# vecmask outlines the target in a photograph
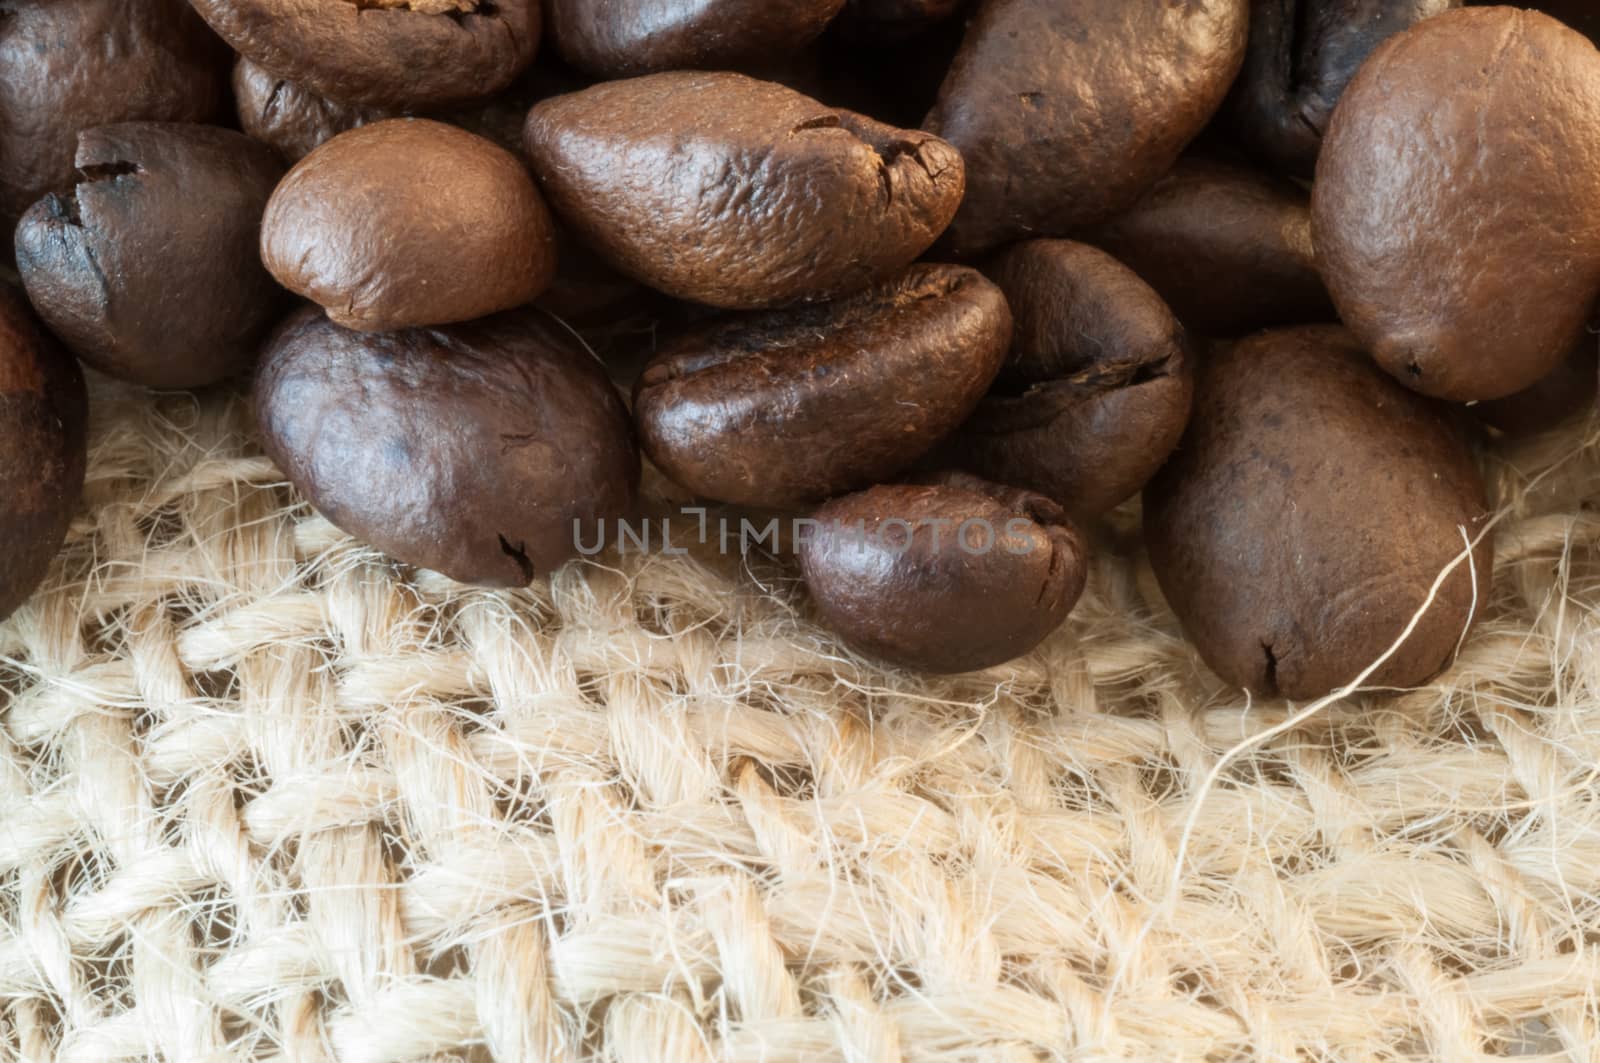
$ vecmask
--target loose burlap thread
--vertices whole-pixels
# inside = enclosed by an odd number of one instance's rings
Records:
[[[1201,781],[1241,742],[1286,719],[1292,706],[1251,702],[1204,671],[1161,599],[1126,511],[1102,532],[1089,590],[1069,624],[1030,657],[980,675],[936,680],[890,672],[850,655],[812,622],[791,568],[774,559],[606,555],[516,593],[478,591],[397,566],[338,532],[295,497],[254,444],[246,401],[234,394],[153,397],[99,383],[86,506],[46,587],[0,634],[0,1056],[19,1059],[499,1059],[730,1060],[1587,1058],[1600,1038],[1600,803],[1600,519],[1586,506],[1600,480],[1596,426],[1575,424],[1486,459],[1507,516],[1496,532],[1498,571],[1484,620],[1451,670],[1419,692],[1343,699],[1282,736],[1230,755],[1197,810]]]

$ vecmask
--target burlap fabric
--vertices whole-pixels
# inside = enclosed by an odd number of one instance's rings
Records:
[[[1496,535],[1500,566],[1487,619],[1452,670],[1425,691],[1337,703],[1260,746],[1227,751],[1285,719],[1289,706],[1248,703],[1200,668],[1158,595],[1126,515],[1104,535],[1090,590],[1070,624],[1030,658],[981,676],[926,682],[853,659],[810,622],[790,569],[769,559],[606,557],[519,593],[484,593],[400,569],[348,539],[299,503],[253,446],[245,405],[234,395],[158,398],[99,386],[87,507],[48,586],[0,635],[0,1057],[399,1061],[403,1059],[852,1060],[1586,1057],[1597,1040],[1600,951],[1600,520],[1586,504],[1600,489],[1594,426],[1571,426],[1492,461],[1494,486],[1511,511]]]

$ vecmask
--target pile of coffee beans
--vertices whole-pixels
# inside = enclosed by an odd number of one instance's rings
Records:
[[[1266,696],[1315,697],[1346,684],[1387,653],[1374,685],[1415,686],[1445,667],[1483,608],[1492,568],[1488,501],[1474,450],[1592,407],[1597,376],[1591,326],[1600,292],[1600,53],[1588,0],[1550,0],[1541,11],[1434,0],[0,0],[0,217],[24,292],[0,291],[0,613],[12,612],[41,580],[82,492],[87,395],[78,365],[153,388],[204,388],[252,376],[261,443],[292,483],[331,521],[403,562],[484,586],[521,587],[581,554],[596,529],[636,514],[643,456],[692,498],[789,516],[813,613],[863,654],[929,673],[984,669],[1027,653],[1062,623],[1082,593],[1110,511],[1139,496],[1153,571],[1201,657],[1225,680]],[[585,336],[616,354],[607,371]]]

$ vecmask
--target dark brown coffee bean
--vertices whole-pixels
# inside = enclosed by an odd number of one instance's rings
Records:
[[[85,473],[87,402],[83,378],[76,363],[37,326],[20,295],[8,286],[0,286],[0,500],[0,544],[0,621],[15,611],[32,593],[49,570],[80,500]]]
[[[1281,172],[1311,177],[1324,133],[1340,96],[1360,66],[1381,42],[1423,20],[1461,5],[1461,0],[1251,0],[1249,43],[1244,65],[1224,112],[1232,134],[1256,156]]]
[[[1416,391],[1461,401],[1500,398],[1530,386],[1555,368],[1578,340],[1600,287],[1600,55],[1589,41],[1547,16],[1506,7],[1461,9],[1430,19],[1382,44],[1347,88],[1323,144],[1313,196],[1313,225],[1321,270],[1342,319],[1388,371]]]
[[[1272,325],[1292,325],[1335,321],[1335,312],[1317,269],[1313,247],[1309,195],[1292,183],[1231,162],[1193,155],[1185,157],[1130,210],[1082,232],[1082,239],[1103,248],[1133,269],[1161,295],[1188,328],[1205,335],[1234,336]]]
[[[360,127],[328,141],[294,166],[272,197],[263,222],[261,252],[266,265],[284,286],[326,308],[331,319],[347,327],[374,331],[468,320],[525,304],[549,286],[556,264],[552,221],[525,168],[514,156],[483,138],[429,119],[395,119]]]
[[[966,161],[969,188],[948,237],[956,253],[976,253],[1026,236],[1065,235],[1131,206],[1174,162],[1219,106],[1242,60],[1246,39],[1247,0],[1189,0],[1183,3],[1109,3],[1102,0],[989,0],[980,7],[924,128],[952,142]]]
[[[48,326],[91,366],[113,376],[154,387],[201,387],[248,369],[284,306],[283,294],[262,266],[258,251],[262,212],[285,167],[274,152],[237,132],[210,126],[169,123],[129,123],[92,129],[80,135],[76,159],[79,181],[66,195],[47,195],[25,214],[15,233],[18,268],[29,297]]]
[[[0,225],[8,235],[20,214],[46,193],[64,191],[71,185],[77,133],[92,127],[134,120],[207,122],[220,116],[226,96],[228,53],[184,0],[74,0],[70,2],[7,3],[0,13]]]
[[[1262,695],[1305,699],[1322,696],[1355,679],[1401,636],[1442,571],[1483,531],[1488,516],[1483,484],[1451,410],[1407,391],[1382,374],[1348,333],[1334,325],[1260,333],[1209,355],[1200,365],[1193,419],[1179,450],[1145,492],[1144,528],[1152,565],[1169,602],[1206,663],[1224,679]],[[1477,591],[1465,560],[1451,575],[1411,636],[1368,681],[1374,686],[1413,686],[1428,680],[1451,659],[1468,626],[1485,610],[1492,569],[1492,544],[1486,535],[1474,550]]]
[[[819,36],[845,0],[669,0],[612,0],[606,4],[587,0],[546,0],[550,37],[566,61],[599,77],[616,78],[678,69],[761,70],[772,66],[775,58],[791,52]]]
[[[436,107],[489,95],[507,86],[532,61],[540,38],[539,0],[191,0],[195,8],[227,43],[260,66],[333,100],[379,108]]]
[[[392,111],[346,105],[329,100],[241,58],[235,70],[235,86],[241,125],[251,136],[272,146],[289,161],[296,161],[338,133],[396,116]],[[536,301],[540,306],[568,321],[581,321],[637,294],[641,287],[604,264],[590,249],[558,227],[555,231],[557,271],[548,288]],[[438,112],[435,117],[491,140],[521,158],[526,156],[521,132],[529,107],[542,98],[583,87],[565,73],[542,65],[524,74],[513,86],[491,98]]]
[[[522,131],[528,110],[539,101],[550,96],[578,90],[589,85],[564,68],[543,64],[528,69],[512,85],[492,96],[453,106],[412,114],[410,109],[368,107],[341,103],[315,93],[303,85],[270,72],[242,56],[234,69],[234,86],[240,126],[247,134],[272,146],[293,163],[330,138],[355,128],[394,117],[422,116],[455,125],[490,140],[521,158],[525,156]]]
[[[346,105],[331,101],[241,58],[234,72],[241,125],[250,135],[269,144],[291,161],[297,161],[325,141],[342,132],[396,116],[392,111]],[[586,87],[565,70],[541,64],[524,73],[511,87],[491,98],[440,111],[434,117],[491,140],[526,161],[522,130],[529,108],[540,99]],[[637,295],[641,288],[606,265],[580,241],[558,227],[555,232],[557,271],[549,287],[536,301],[542,307],[568,321],[581,321]]]
[[[1082,593],[1087,577],[1086,541],[1058,506],[1040,495],[990,484],[971,477],[952,477],[939,484],[880,486],[835,500],[814,513],[815,525],[798,550],[806,584],[824,622],[852,647],[898,666],[934,673],[957,673],[995,666],[1029,652],[1062,624]]]
[[[561,219],[622,272],[675,297],[731,309],[752,309],[837,298],[891,276],[925,251],[952,217],[963,190],[962,161],[949,145],[928,135],[888,127],[858,114],[829,108],[782,86],[734,74],[668,73],[601,85],[539,104],[529,115],[525,139],[544,188]]]
[[[1036,240],[1014,246],[985,267],[985,273],[999,286],[1016,318],[1011,352],[997,384],[968,421],[934,455],[935,462],[963,467],[989,479],[1039,491],[1079,517],[1098,516],[1136,493],[1170,455],[1187,424],[1192,394],[1192,367],[1184,331],[1157,294],[1131,271],[1098,249],[1064,240]]]
[[[604,372],[561,325],[540,311],[525,309],[448,327],[377,334],[346,331],[309,307],[290,319],[269,345],[256,383],[256,412],[265,449],[296,487],[336,525],[404,562],[438,571],[465,583],[515,587],[547,574],[575,554],[578,532],[586,543],[598,539],[596,523],[625,516],[633,505],[640,467],[625,408]]]
[[[666,345],[642,373],[635,390],[635,412],[643,444],[651,459],[673,480],[706,498],[773,508],[796,507],[890,478],[908,466],[966,418],[998,372],[1011,336],[1012,321],[1000,291],[972,269],[922,265],[879,287],[827,305],[723,318],[695,328]]]
[[[1598,381],[1597,344],[1595,335],[1586,330],[1584,337],[1567,358],[1554,370],[1532,386],[1505,398],[1473,404],[1469,409],[1478,420],[1513,438],[1530,436],[1545,431],[1595,407]]]
[[[234,68],[233,85],[240,128],[251,137],[272,147],[290,162],[298,161],[322,143],[342,132],[398,115],[393,109],[375,108],[336,102],[284,77],[280,77],[241,55]]]

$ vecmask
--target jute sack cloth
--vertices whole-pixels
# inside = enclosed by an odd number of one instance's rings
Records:
[[[98,383],[87,504],[46,588],[0,631],[0,1057],[26,1059],[952,1060],[1062,1058],[1585,1058],[1599,1040],[1600,719],[1600,429],[1578,423],[1485,460],[1507,515],[1497,530],[1498,574],[1485,619],[1452,669],[1423,691],[1339,700],[1268,740],[1248,743],[1306,706],[1251,702],[1207,673],[1181,638],[1139,551],[1136,512],[1116,514],[1075,617],[1031,657],[981,675],[926,681],[853,658],[811,621],[791,568],[769,557],[606,555],[516,593],[475,591],[393,565],[314,516],[254,446],[247,404],[236,393],[155,397]]]

